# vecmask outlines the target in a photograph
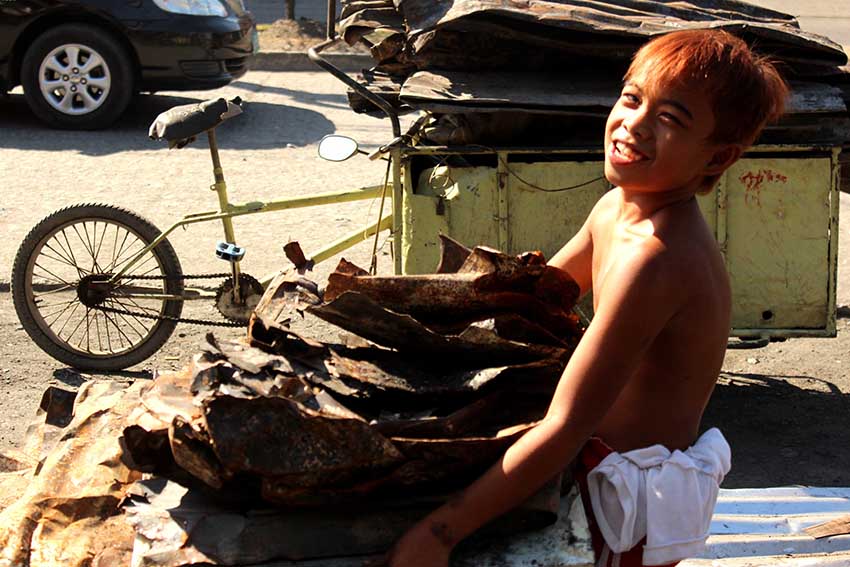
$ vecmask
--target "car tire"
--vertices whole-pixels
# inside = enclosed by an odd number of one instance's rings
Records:
[[[107,31],[88,24],[66,24],[48,30],[36,38],[24,55],[21,71],[21,81],[27,103],[38,118],[55,128],[89,130],[103,128],[114,122],[127,107],[135,90],[134,79],[135,75],[132,60],[122,45]]]

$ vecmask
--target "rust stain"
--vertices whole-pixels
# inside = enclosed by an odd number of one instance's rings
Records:
[[[739,181],[745,185],[745,204],[761,207],[760,195],[761,197],[761,191],[765,188],[765,184],[775,184],[780,183],[785,184],[788,180],[787,176],[769,169],[761,169],[750,171],[740,176]]]

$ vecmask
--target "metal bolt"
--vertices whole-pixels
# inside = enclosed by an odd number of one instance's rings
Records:
[[[81,81],[82,84],[85,85],[87,84],[87,79],[83,78]]]
[[[73,68],[72,71],[72,73],[77,74],[79,73],[79,69],[77,68]]]
[[[62,79],[63,81],[67,81],[69,80],[69,76],[67,75],[63,75]]]
[[[71,86],[70,88],[71,92],[75,92],[77,91],[77,87],[75,86]]]

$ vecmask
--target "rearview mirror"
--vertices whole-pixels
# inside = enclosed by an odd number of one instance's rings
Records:
[[[320,157],[326,160],[336,162],[341,162],[348,159],[358,152],[358,143],[353,139],[345,136],[337,135],[326,135],[320,140],[318,148],[318,153]]]

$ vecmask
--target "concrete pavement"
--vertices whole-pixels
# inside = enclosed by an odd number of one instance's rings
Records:
[[[826,36],[838,43],[845,46],[850,45],[850,0],[748,0],[749,3],[776,10],[793,15],[799,20],[802,29]]]
[[[29,230],[41,218],[66,204],[86,202],[108,202],[136,211],[163,229],[185,213],[215,209],[218,201],[209,189],[213,179],[206,141],[203,137],[183,150],[172,150],[147,138],[147,127],[157,114],[173,106],[220,96],[240,96],[246,101],[245,112],[217,129],[223,166],[233,202],[266,201],[292,196],[380,184],[385,166],[359,155],[344,163],[329,163],[318,158],[315,145],[323,135],[336,132],[353,136],[368,150],[391,140],[390,122],[353,113],[346,102],[345,85],[323,71],[305,72],[275,72],[251,71],[240,80],[214,92],[186,92],[137,97],[132,108],[113,128],[97,132],[52,131],[41,125],[29,111],[20,93],[0,101],[0,172],[4,180],[4,197],[0,210],[5,246],[0,248],[0,282],[8,282],[15,250]],[[245,270],[258,277],[288,264],[280,247],[290,239],[299,239],[307,253],[369,222],[377,213],[377,205],[368,202],[236,218],[237,241],[247,246]],[[219,272],[228,267],[213,255],[216,242],[223,239],[220,225],[195,225],[170,236],[187,273]],[[354,260],[367,263],[368,247],[362,245]]]
[[[212,181],[204,140],[184,150],[170,151],[146,138],[146,127],[156,114],[172,106],[215,96],[239,95],[248,101],[246,114],[220,128],[224,167],[235,201],[263,200],[378,183],[384,173],[380,164],[356,158],[341,164],[324,163],[315,155],[315,144],[324,134],[338,132],[353,135],[369,148],[387,141],[390,135],[388,122],[352,113],[345,100],[345,86],[323,71],[293,72],[252,71],[234,84],[215,92],[190,92],[137,98],[131,111],[112,128],[98,133],[49,131],[39,124],[27,109],[19,90],[7,100],[0,100],[0,173],[4,173],[5,195],[0,211],[7,246],[0,248],[0,285],[7,283],[15,249],[36,220],[65,204],[86,201],[114,202],[140,212],[162,229],[187,210],[204,210],[215,207],[214,196],[205,189]],[[260,275],[281,265],[280,246],[289,238],[300,239],[307,251],[366,222],[375,209],[350,203],[329,219],[324,212],[310,209],[237,220],[240,241],[261,243],[250,247],[246,262],[251,273]],[[841,38],[850,33],[850,0],[752,0],[754,4],[798,14],[805,29]],[[183,268],[187,273],[221,270],[212,252],[220,230],[210,226],[177,233],[172,239],[181,257],[193,259]],[[320,19],[324,16],[325,0],[296,0],[296,15]],[[259,14],[271,14],[278,7],[282,10],[283,0],[245,0]],[[841,261],[850,261],[850,256],[841,254]]]

